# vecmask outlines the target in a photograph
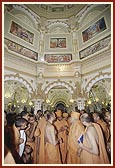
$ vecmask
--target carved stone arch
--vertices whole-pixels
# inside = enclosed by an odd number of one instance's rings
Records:
[[[85,87],[86,92],[89,92],[94,84],[99,81],[106,78],[111,78],[111,74],[107,73],[103,73],[105,74],[101,74],[96,76],[89,81]]]
[[[24,5],[17,4],[13,4],[13,8],[12,13],[13,14],[18,17],[19,15],[19,18],[17,18],[22,20],[20,21],[24,21],[24,20],[26,16],[27,21],[25,22],[27,23],[28,20],[28,25],[29,25],[34,28],[37,29],[38,27],[37,28],[39,17],[33,13]],[[21,11],[21,15],[20,13]]]
[[[65,101],[61,100],[56,100],[58,101],[54,102],[54,107],[56,108],[61,105],[63,109],[65,106],[66,108],[66,104],[67,104]]]
[[[63,86],[69,90],[72,95],[74,93],[74,89],[71,87],[73,86],[71,86],[67,83],[63,81],[56,81],[52,83],[51,83],[45,88],[44,93],[47,94],[48,94],[48,93],[53,87],[58,86]]]
[[[50,23],[48,26],[48,33],[63,33],[61,32],[65,33],[68,33],[68,27],[69,27],[66,23],[60,22],[57,21],[57,22]]]
[[[95,19],[95,16],[96,18],[98,14],[99,15],[102,11],[103,10],[106,8],[106,5],[94,4],[89,4],[91,5],[87,5],[79,18],[78,23],[79,21],[79,27],[82,27],[83,26],[94,19]]]
[[[36,30],[37,26],[36,28],[35,24],[32,19],[25,15],[26,14],[21,13],[20,15],[20,13],[15,15],[18,19],[19,19],[24,23],[25,23],[33,28],[35,28]]]
[[[24,85],[27,89],[31,96],[32,92],[33,94],[33,89],[29,82],[22,77],[20,77],[20,76],[16,74],[17,75],[5,75],[4,77],[4,81],[13,80],[17,81]]]

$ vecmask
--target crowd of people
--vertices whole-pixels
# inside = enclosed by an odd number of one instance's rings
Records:
[[[36,114],[27,112],[27,110],[23,110],[22,112],[18,114],[10,112],[11,113],[4,112],[4,164],[110,164],[111,162],[111,113],[105,110],[102,112],[89,113],[84,110],[78,110],[68,113],[61,108],[57,108],[52,112],[48,110],[44,111],[38,110]]]

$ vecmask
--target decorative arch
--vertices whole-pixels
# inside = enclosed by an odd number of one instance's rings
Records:
[[[21,17],[26,16],[31,23],[31,26],[33,24],[32,28],[33,26],[36,30],[37,29],[38,21],[40,17],[35,14],[35,13],[28,9],[25,5],[21,4],[22,5],[18,4],[13,4],[13,9],[15,9],[11,12],[14,14],[18,16],[18,15],[19,14],[21,10],[22,15],[23,16]],[[19,13],[17,12],[19,11]]]
[[[4,81],[13,80],[17,81],[23,84],[27,89],[30,94],[33,93],[33,89],[28,81],[24,79],[16,74],[17,75],[5,75],[4,77]]]
[[[55,104],[55,106],[56,108],[60,106],[64,108],[65,106],[66,108],[66,106],[65,102],[61,101],[57,101]]]
[[[68,27],[70,26],[66,25],[68,24],[60,21],[55,21],[48,24],[50,25],[47,26],[49,30],[47,31],[50,33],[63,33],[61,32],[65,33],[68,33]]]
[[[107,78],[111,78],[111,74],[103,73],[105,74],[101,74],[96,76],[88,82],[86,86],[85,87],[86,92],[89,92],[94,84],[100,80]]]
[[[53,108],[54,106],[55,108],[58,103],[62,103],[66,108],[67,105],[68,107],[70,103],[66,100],[62,98],[63,99],[57,99],[53,102],[52,106],[53,104]]]
[[[46,95],[47,93],[48,95],[49,90],[54,87],[57,86],[63,86],[69,90],[72,95],[74,93],[74,89],[67,83],[63,81],[57,81],[52,83],[51,83],[46,87],[44,91]]]
[[[86,6],[83,10],[83,11],[79,17],[78,22],[79,22],[79,26],[83,26],[84,24],[85,19],[87,22],[85,23],[87,23],[94,19],[97,15],[95,15],[95,12],[99,14],[100,14],[100,12],[106,8],[106,4],[104,5],[96,4],[90,4]],[[91,17],[89,18],[88,16],[91,12]],[[94,6],[95,5],[95,8]]]

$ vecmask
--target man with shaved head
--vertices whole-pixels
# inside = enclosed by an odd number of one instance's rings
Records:
[[[109,160],[107,154],[104,139],[103,134],[101,128],[98,124],[92,122],[92,120],[91,115],[85,113],[81,115],[80,119],[84,126],[86,126],[86,128],[85,132],[83,136],[83,142],[80,142],[78,143],[80,148],[79,147],[78,155],[80,158],[80,163],[83,164],[109,164]]]

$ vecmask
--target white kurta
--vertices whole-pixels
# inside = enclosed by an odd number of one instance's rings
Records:
[[[20,138],[24,139],[24,142],[19,145],[19,152],[20,158],[22,156],[24,149],[26,141],[26,134],[24,130],[20,130]]]

